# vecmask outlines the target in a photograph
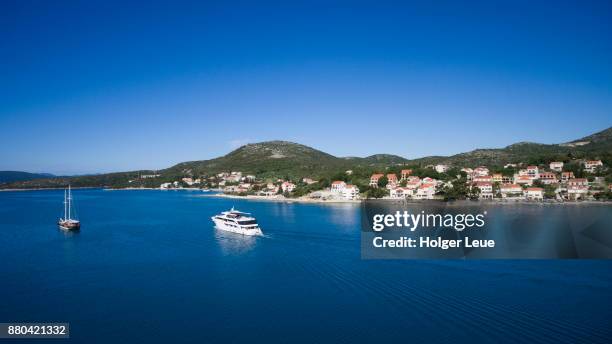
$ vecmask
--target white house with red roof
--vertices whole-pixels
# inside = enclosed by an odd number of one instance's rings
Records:
[[[567,190],[568,199],[573,200],[583,199],[587,196],[588,192],[588,188],[587,186],[579,185],[568,185]]]
[[[281,184],[281,188],[283,192],[283,193],[288,192],[292,192],[296,187],[296,185],[291,182],[287,181],[286,181]]]
[[[473,177],[473,181],[477,183],[479,182],[483,182],[492,183],[493,181],[493,177],[489,175],[483,175],[485,176],[478,175]]]
[[[330,190],[333,192],[336,192],[341,193],[342,191],[347,185],[344,181],[333,181],[331,184]]]
[[[567,181],[568,186],[588,186],[588,180],[585,178],[574,178]]]
[[[397,199],[403,199],[409,197],[411,197],[413,194],[414,189],[413,189],[406,187],[396,187],[390,190],[390,198]]]
[[[561,181],[562,183],[566,183],[569,180],[575,178],[574,173],[570,171],[571,172],[562,172],[561,175]]]
[[[500,191],[502,198],[515,198],[522,197],[523,195],[523,190],[521,186],[517,184],[502,184],[500,187]]]
[[[415,194],[414,195],[415,198],[420,199],[433,199],[435,194],[435,184],[421,184],[417,189]]]
[[[514,179],[514,184],[526,185],[530,186],[533,185],[533,180],[530,176],[526,175],[519,175],[515,174]]]
[[[592,173],[596,172],[596,169],[603,166],[603,164],[601,160],[591,160],[589,161],[585,161],[584,164],[584,169],[589,172]]]
[[[378,183],[379,179],[383,177],[384,175],[380,173],[376,173],[372,175],[370,179],[370,186],[375,188],[378,187]]]
[[[553,171],[558,172],[562,172],[562,171],[564,164],[563,162],[552,162],[549,164],[549,168]]]
[[[357,186],[351,184],[347,184],[341,191],[341,194],[344,199],[350,200],[354,200],[359,198],[359,190]]]
[[[412,173],[413,172],[412,169],[402,169],[401,172],[401,177],[400,181],[403,181],[407,179]]]
[[[386,189],[391,189],[397,186],[398,184],[398,180],[397,176],[393,173],[389,173],[388,175],[387,173],[387,178],[388,182],[386,187],[388,188]]]
[[[528,175],[533,179],[539,179],[539,170],[538,166],[532,165],[531,165],[526,168],[527,172],[527,176]]]
[[[551,184],[555,184],[559,182],[559,181],[556,174],[552,172],[543,172],[541,173],[540,174],[540,180],[543,184],[547,185]]]
[[[474,186],[478,188],[480,190],[479,197],[481,199],[492,199],[493,197],[493,184],[490,182],[475,182]]]
[[[524,190],[524,195],[527,200],[543,200],[544,194],[544,190],[543,188],[535,187],[529,187]]]

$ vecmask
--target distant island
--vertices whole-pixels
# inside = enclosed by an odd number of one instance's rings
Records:
[[[0,185],[4,183],[4,184],[19,181],[25,181],[37,179],[46,179],[56,177],[52,174],[48,173],[32,173],[20,171],[0,171]]]
[[[562,144],[517,143],[500,149],[480,149],[447,157],[437,156],[409,160],[396,155],[380,154],[364,157],[337,157],[304,145],[283,141],[271,141],[244,145],[224,156],[215,159],[186,162],[159,171],[147,170],[69,177],[54,177],[42,175],[24,180],[0,180],[0,189],[34,189],[62,187],[70,183],[74,187],[137,188],[191,188],[214,189],[238,196],[244,196],[351,200],[363,198],[462,199],[547,199],[569,200],[584,199],[610,199],[612,179],[612,127],[595,134]]]

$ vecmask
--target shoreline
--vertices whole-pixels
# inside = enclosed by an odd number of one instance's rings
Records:
[[[520,204],[543,205],[612,205],[612,201],[583,200],[585,201],[568,201],[560,202],[553,200],[536,201],[520,199],[503,199],[471,200],[465,199],[449,201],[441,199],[427,199],[423,200],[382,198],[373,198],[354,200],[322,200],[303,197],[297,198],[286,198],[282,195],[276,196],[262,196],[252,195],[242,196],[222,193],[222,190],[216,189],[185,188],[175,189],[146,188],[144,187],[111,188],[97,187],[73,187],[72,190],[93,189],[99,189],[103,191],[131,191],[148,190],[171,191],[199,191],[204,194],[195,197],[215,197],[222,198],[241,199],[253,201],[260,201],[294,203],[327,204],[359,204],[364,201],[375,202],[415,204],[459,204],[486,205],[495,204],[516,205]],[[64,190],[63,186],[53,188],[10,189],[0,189],[0,192],[24,192],[31,191]],[[209,192],[217,192],[212,194]]]
[[[216,197],[220,198],[241,199],[256,201],[282,202],[291,203],[332,204],[360,204],[363,200],[320,200],[305,198],[286,198],[282,196],[278,197],[279,196],[261,196],[251,195],[243,196],[227,194],[219,193],[211,194],[201,195],[197,197]]]
[[[488,200],[461,200],[445,201],[441,199],[413,200],[410,199],[406,200],[386,198],[374,199],[344,200],[321,200],[305,198],[289,198],[273,196],[274,197],[250,195],[244,196],[219,193],[214,194],[201,195],[197,197],[212,197],[236,199],[241,199],[255,201],[284,202],[289,203],[333,204],[359,204],[364,201],[406,204],[444,204],[448,205],[459,204],[484,205],[498,204],[513,205],[525,204],[536,205],[612,205],[612,202],[604,201],[567,201],[563,202],[551,201],[509,200],[498,199]]]

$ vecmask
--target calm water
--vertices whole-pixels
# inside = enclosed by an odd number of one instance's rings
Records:
[[[114,342],[354,342],[391,340],[406,342],[501,342],[534,341],[554,343],[610,342],[612,337],[612,261],[536,261],[384,260],[360,260],[360,206],[350,205],[315,205],[244,201],[205,197],[200,192],[78,190],[74,192],[83,226],[79,234],[65,234],[54,225],[62,210],[63,191],[0,192],[0,322],[70,321],[72,342],[103,343]],[[214,230],[209,217],[231,207],[255,213],[267,237],[249,238]]]

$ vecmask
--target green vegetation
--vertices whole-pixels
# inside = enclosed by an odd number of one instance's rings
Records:
[[[552,161],[563,161],[567,163],[565,170],[573,171],[576,177],[588,176],[576,159],[601,159],[607,167],[612,166],[612,127],[603,131],[566,144],[550,145],[531,143],[519,143],[500,149],[481,149],[448,157],[431,157],[409,160],[394,155],[380,154],[362,158],[353,157],[340,158],[303,145],[282,141],[272,141],[246,145],[239,148],[222,157],[208,160],[185,162],[160,171],[136,171],[73,177],[59,177],[18,181],[0,182],[0,188],[39,188],[64,187],[69,183],[75,187],[109,187],[113,188],[136,187],[158,187],[161,183],[177,181],[184,177],[209,177],[221,172],[240,171],[245,175],[255,175],[261,179],[274,181],[278,178],[294,181],[298,186],[294,194],[301,194],[328,187],[332,180],[341,180],[359,187],[362,192],[381,193],[369,189],[369,179],[372,173],[395,173],[399,178],[402,169],[412,169],[415,175],[453,182],[460,173],[459,167],[488,166],[492,172],[499,172],[506,176],[511,176],[516,170],[502,168],[507,163],[515,163],[519,162],[544,165]],[[445,173],[439,173],[426,166],[438,163],[448,164],[453,167]],[[441,190],[445,197],[454,198],[465,194],[458,184],[459,191],[451,190]],[[604,177],[608,183],[612,183],[612,168],[591,175]],[[303,185],[299,182],[304,176],[320,181],[310,186]],[[157,174],[161,176],[154,178],[141,178],[142,175]],[[199,186],[211,187],[209,180]],[[381,179],[380,184],[385,185],[386,177]],[[344,173],[351,169],[352,174]],[[584,143],[577,146],[576,142]]]

